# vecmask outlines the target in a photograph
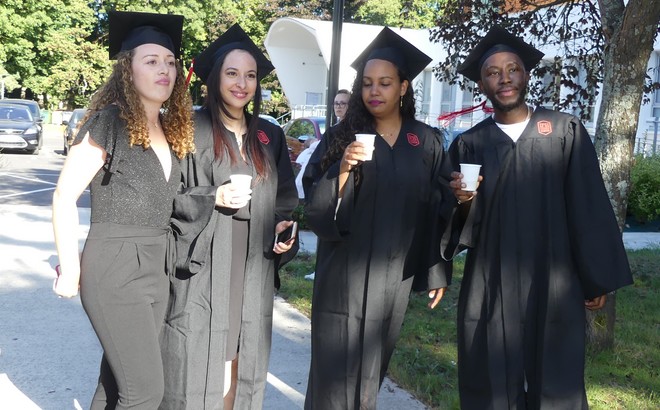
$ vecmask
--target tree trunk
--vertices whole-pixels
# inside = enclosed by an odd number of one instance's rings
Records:
[[[603,177],[620,229],[624,227],[630,183],[630,172],[633,162],[633,153],[638,117],[630,113],[639,113],[642,99],[647,64],[652,51],[660,17],[660,9],[657,5],[657,0],[630,0],[625,8],[620,0],[600,0],[602,25],[607,41],[604,58],[604,75],[602,100],[596,129],[595,144]],[[607,305],[602,311],[588,314],[587,338],[595,349],[612,347],[614,336],[613,330],[615,319],[615,294],[608,296]]]

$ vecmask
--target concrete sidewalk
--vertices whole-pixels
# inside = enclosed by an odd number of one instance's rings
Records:
[[[30,207],[14,205],[0,205],[0,254],[2,258],[2,270],[0,274],[0,410],[62,409],[88,409],[95,388],[102,350],[77,297],[72,299],[58,299],[51,290],[57,258],[53,240],[50,207]],[[275,300],[272,350],[264,410],[282,410],[303,409],[310,358],[310,321],[277,296]],[[379,410],[414,410],[426,408],[408,393],[387,380],[379,394]],[[304,251],[315,251],[316,243],[313,234],[301,232]],[[79,232],[81,247],[87,234],[88,225],[83,223]],[[81,222],[89,221],[89,208],[79,209]]]

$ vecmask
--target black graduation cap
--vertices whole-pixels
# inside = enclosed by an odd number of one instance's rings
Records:
[[[194,59],[193,70],[201,80],[205,83],[216,60],[228,52],[235,49],[239,49],[247,51],[255,58],[257,65],[257,76],[259,81],[274,69],[273,65],[237,22],[227,30],[204,50]]]
[[[176,58],[179,58],[182,39],[182,30],[184,17],[180,15],[161,14],[140,12],[131,12],[109,11],[109,51],[110,59],[114,59],[119,52],[133,49],[144,44],[155,44],[163,46],[173,52]]]
[[[481,80],[481,68],[485,60],[492,55],[498,52],[512,52],[519,56],[528,72],[535,67],[545,54],[517,37],[513,35],[503,28],[496,25],[491,28],[485,36],[475,47],[470,53],[464,62],[458,66],[457,71],[476,83]]]
[[[404,73],[408,80],[414,79],[433,59],[425,54],[409,42],[404,39],[389,28],[385,27],[356,59],[351,65],[356,70],[368,61],[374,59],[379,59],[391,62],[396,66]]]

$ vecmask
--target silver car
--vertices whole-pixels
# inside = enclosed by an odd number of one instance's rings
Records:
[[[31,153],[37,153],[41,144],[40,131],[30,111],[27,107],[20,105],[0,104],[0,149],[22,150]]]

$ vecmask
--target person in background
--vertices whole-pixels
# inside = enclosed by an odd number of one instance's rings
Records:
[[[333,104],[334,113],[337,120],[336,123],[339,123],[344,117],[346,113],[348,107],[348,103],[350,99],[350,92],[345,89],[341,89],[336,92]]]
[[[313,137],[309,137],[304,143],[304,150],[300,152],[295,162],[300,166],[298,173],[296,176],[295,181],[299,199],[304,201],[304,191],[302,183],[302,179],[307,165],[310,158],[318,145],[320,141]]]
[[[110,79],[94,94],[89,112],[69,152],[53,197],[53,225],[61,272],[54,285],[55,292],[62,297],[73,297],[80,290],[82,304],[100,341],[103,351],[98,385],[91,404],[92,409],[156,409],[161,401],[164,387],[163,368],[158,338],[168,301],[167,254],[170,233],[169,224],[173,200],[179,185],[179,159],[193,150],[192,107],[179,59],[183,16],[111,11],[108,15],[110,59],[116,59]],[[80,261],[78,250],[76,201],[89,184],[91,195],[91,225]]]
[[[412,287],[421,290],[432,289],[430,307],[435,307],[450,279],[451,265],[442,260],[440,253],[440,234],[445,225],[443,215],[448,214],[447,197],[453,199],[443,176],[450,172],[443,148],[443,137],[439,131],[416,120],[412,81],[432,60],[390,29],[385,27],[353,64],[357,73],[347,113],[338,126],[332,128],[334,138],[321,163],[322,176],[318,179],[313,195],[306,204],[307,222],[319,239],[312,303],[311,361],[305,409],[335,409],[340,410],[376,409],[377,396],[400,332]],[[356,133],[376,134],[373,159],[369,160],[366,145],[356,141]]]
[[[602,179],[595,151],[587,131],[577,118],[571,115],[541,108],[532,108],[525,101],[531,70],[542,58],[542,52],[496,25],[486,35],[458,68],[458,72],[475,82],[493,105],[494,114],[458,137],[448,149],[455,169],[462,163],[481,164],[481,182],[476,192],[466,191],[461,172],[453,171],[451,184],[458,202],[450,227],[443,239],[444,256],[452,257],[467,248],[467,254],[458,305],[458,368],[461,409],[537,409],[541,408],[588,409],[584,380],[585,348],[585,309],[596,310],[604,306],[606,294],[631,283],[632,279],[620,232]]]
[[[304,199],[306,195],[305,191],[311,192],[312,181],[317,180],[320,176],[320,163],[321,159],[327,150],[334,134],[328,129],[324,134],[320,142],[315,144],[313,149],[309,156],[305,157],[305,166],[301,168],[296,180],[300,198]],[[335,96],[333,106],[335,115],[337,118],[337,125],[344,117],[347,110],[351,94],[347,89],[339,89]],[[307,280],[314,280],[315,276],[315,272],[311,272],[303,277]],[[308,163],[312,163],[308,171],[306,171]]]
[[[274,290],[279,285],[277,267],[295,255],[298,243],[294,240],[276,240],[276,236],[291,225],[292,212],[298,202],[293,173],[283,132],[281,128],[259,117],[261,98],[260,80],[274,67],[238,24],[234,24],[195,58],[194,71],[207,86],[207,95],[202,109],[195,113],[195,153],[182,160],[182,187],[174,202],[173,222],[178,254],[176,275],[171,277],[171,301],[167,314],[162,340],[166,387],[161,409],[262,409],[271,343]],[[236,174],[252,176],[250,188],[241,188],[231,179]]]

